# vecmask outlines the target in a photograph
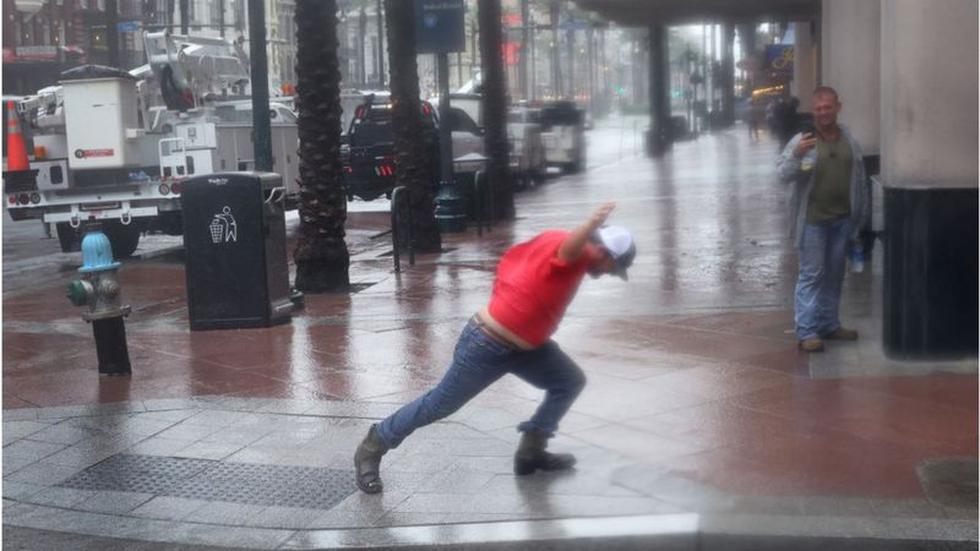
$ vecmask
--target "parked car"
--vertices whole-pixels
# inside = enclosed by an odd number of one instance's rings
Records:
[[[545,151],[542,141],[540,124],[533,120],[525,108],[513,107],[508,110],[506,127],[510,151],[510,168],[516,179],[519,188],[543,181],[546,172]],[[453,132],[453,154],[457,158],[468,153],[476,152],[484,155],[482,114],[481,103],[483,97],[479,94],[452,93],[450,97],[452,120],[448,121]]]
[[[375,93],[367,95],[366,100],[355,108],[346,135],[347,143],[342,144],[341,155],[344,165],[345,181],[349,200],[356,196],[368,201],[384,195],[390,198],[396,179],[396,170],[392,116],[392,106],[389,93]],[[438,175],[438,158],[437,119],[435,110],[429,102],[421,101],[421,110],[427,135],[422,137],[432,149],[433,171]]]
[[[544,104],[534,112],[533,118],[541,126],[541,136],[544,147],[547,166],[556,166],[568,173],[576,173],[581,171],[585,168],[586,164],[584,111],[571,101],[557,101]]]

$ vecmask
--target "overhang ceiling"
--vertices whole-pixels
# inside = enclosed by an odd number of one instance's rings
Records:
[[[792,21],[808,21],[818,19],[820,12],[820,0],[574,0],[580,8],[592,11],[603,18],[624,26],[647,26],[653,24],[688,24],[706,21],[746,22],[771,20]]]

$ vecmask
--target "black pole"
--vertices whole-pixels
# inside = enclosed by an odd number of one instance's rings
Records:
[[[219,33],[221,38],[225,38],[225,0],[218,0]]]
[[[168,32],[173,33],[174,14],[175,4],[175,0],[165,0],[165,22]]]
[[[533,101],[536,99],[536,90],[537,86],[536,77],[536,59],[535,30],[533,21],[529,23],[530,31],[530,84],[529,82],[530,94],[529,99]]]
[[[448,121],[450,107],[449,92],[449,77],[448,54],[443,52],[436,54],[439,95],[439,116],[441,121]],[[440,175],[442,183],[453,184],[452,149],[452,139],[449,124],[439,124],[440,153]]]
[[[269,110],[269,92],[268,69],[266,46],[266,30],[264,6],[264,0],[248,0],[249,34],[250,45],[252,102],[253,114],[255,171],[271,171],[273,167],[271,143],[271,126]]]
[[[180,16],[181,34],[186,36],[189,35],[189,24],[190,20],[189,13],[189,0],[180,0]]]
[[[384,60],[385,56],[384,49],[384,23],[382,11],[382,0],[377,0],[377,19],[378,41],[378,61],[379,83],[379,88],[384,89],[385,85],[385,64]]]
[[[557,98],[562,96],[562,79],[561,74],[559,49],[560,45],[559,34],[559,23],[560,15],[558,2],[555,2],[550,5],[550,22],[552,33],[551,61],[552,77],[552,96]]]
[[[120,67],[118,31],[118,8],[116,0],[105,0],[106,39],[108,52],[108,65],[112,67]]]
[[[360,86],[365,86],[367,81],[366,62],[366,36],[368,19],[366,11],[362,5],[358,18],[358,26],[357,49],[356,53],[357,57],[358,67],[357,81]]]
[[[519,71],[518,78],[519,86],[522,98],[526,100],[529,96],[528,85],[528,61],[529,39],[529,0],[521,0],[520,4],[521,14],[521,23],[522,27],[521,34],[521,48],[519,60]]]
[[[575,49],[576,34],[574,28],[570,27],[567,33],[567,68],[569,89],[568,90],[568,99],[574,101],[576,97],[575,63],[576,52]]]
[[[596,88],[595,74],[594,24],[590,23],[590,25],[586,32],[587,42],[588,81],[588,108],[593,117],[595,112],[595,86]]]
[[[652,123],[650,133],[648,137],[648,151],[653,157],[662,155],[671,147],[669,84],[669,60],[667,27],[663,24],[655,24],[650,27],[650,78],[649,87]]]

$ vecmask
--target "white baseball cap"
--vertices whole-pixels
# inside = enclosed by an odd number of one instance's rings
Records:
[[[635,257],[636,251],[635,243],[631,234],[627,229],[619,226],[605,226],[598,229],[596,233],[600,244],[608,251],[614,262],[615,266],[613,272],[624,280],[628,280],[627,274],[627,270],[631,265]]]

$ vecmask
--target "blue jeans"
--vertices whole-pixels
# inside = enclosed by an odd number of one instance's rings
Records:
[[[795,293],[795,315],[796,335],[799,340],[821,337],[833,332],[841,326],[839,319],[839,306],[841,289],[846,265],[846,256],[851,233],[851,223],[848,217],[823,223],[804,225],[802,243],[799,252],[799,273]]]
[[[377,425],[377,431],[383,441],[391,448],[395,448],[415,430],[446,417],[459,409],[471,399],[507,373],[512,373],[531,384],[546,391],[545,399],[531,418],[517,426],[521,432],[536,428],[551,436],[557,430],[558,424],[585,385],[585,374],[552,340],[535,349],[524,351],[504,345],[489,336],[471,319],[463,330],[455,348],[453,361],[440,383],[417,399],[401,408]]]

